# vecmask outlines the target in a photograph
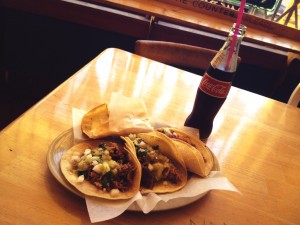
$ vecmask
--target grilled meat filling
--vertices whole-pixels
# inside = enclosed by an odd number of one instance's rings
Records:
[[[151,146],[146,143],[140,138],[135,138],[133,141],[136,151],[138,160],[140,161],[142,169],[142,174],[141,185],[145,188],[152,189],[156,182],[161,182],[166,185],[169,183],[175,184],[179,183],[181,179],[179,174],[180,174],[178,170],[172,162],[164,155],[159,151],[159,146]]]
[[[98,148],[92,149],[86,149],[84,154],[80,156],[80,160],[74,160],[73,166],[77,171],[79,177],[84,175],[84,180],[87,180],[98,188],[109,192],[113,189],[117,189],[121,192],[125,192],[131,185],[133,181],[134,175],[135,165],[129,161],[128,155],[121,144],[110,142],[104,142],[99,144]]]

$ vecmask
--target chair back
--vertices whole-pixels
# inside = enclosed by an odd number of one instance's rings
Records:
[[[178,43],[161,41],[145,40],[138,40],[135,44],[135,53],[144,57],[170,65],[175,67],[182,68],[188,68],[204,70],[207,68],[210,62],[216,54],[218,52],[215,50],[194,46]]]
[[[288,101],[288,104],[292,105],[297,107],[299,105],[300,101],[300,83],[299,83],[294,90],[291,95]]]

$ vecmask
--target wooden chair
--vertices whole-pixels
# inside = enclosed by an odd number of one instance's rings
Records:
[[[300,55],[298,54],[289,52],[288,55],[287,63],[287,67],[285,71],[284,71],[282,75],[282,79],[279,80],[279,85],[278,85],[276,90],[274,93],[273,98],[282,102],[296,106],[298,105],[300,108],[300,101],[299,103],[300,93],[300,84],[299,86],[300,80]]]
[[[300,83],[299,83],[294,90],[291,95],[288,101],[288,104],[292,105],[297,107],[299,105],[300,101]]]
[[[159,41],[145,40],[138,40],[135,44],[135,54],[137,54],[151,59],[157,61],[192,72],[200,70],[203,71],[207,68],[210,62],[216,54],[218,52],[215,50],[199,47],[179,43]]]

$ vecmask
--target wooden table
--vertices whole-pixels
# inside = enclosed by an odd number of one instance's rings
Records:
[[[106,50],[3,130],[0,134],[0,181],[1,198],[0,224],[82,224],[91,224],[84,200],[69,191],[58,182],[49,171],[46,160],[49,145],[58,135],[72,127],[72,107],[88,110],[101,103],[109,101],[112,92],[119,92],[125,95],[143,98],[150,116],[176,126],[181,126],[191,109],[200,77],[190,73],[149,60],[121,50],[112,48]],[[300,218],[300,109],[248,92],[233,87],[226,101],[216,118],[213,132],[207,143],[218,159],[223,173],[242,193],[212,190],[204,197],[188,206],[168,211],[145,214],[138,212],[126,212],[112,220],[101,223],[103,224],[125,224],[136,225],[141,224],[168,225],[201,225],[206,224],[221,225],[254,224],[259,225],[300,224]]]

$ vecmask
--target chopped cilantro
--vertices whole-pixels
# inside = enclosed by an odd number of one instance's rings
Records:
[[[99,148],[106,149],[106,147],[105,143],[100,143],[98,146]]]
[[[114,174],[110,171],[108,172],[104,175],[103,176],[101,179],[101,183],[103,188],[111,187],[110,186],[110,184],[114,176]]]
[[[86,178],[87,170],[78,170],[77,172],[78,176],[84,175]]]
[[[140,157],[146,156],[149,151],[150,150],[144,149],[139,149],[137,152],[137,156]]]

